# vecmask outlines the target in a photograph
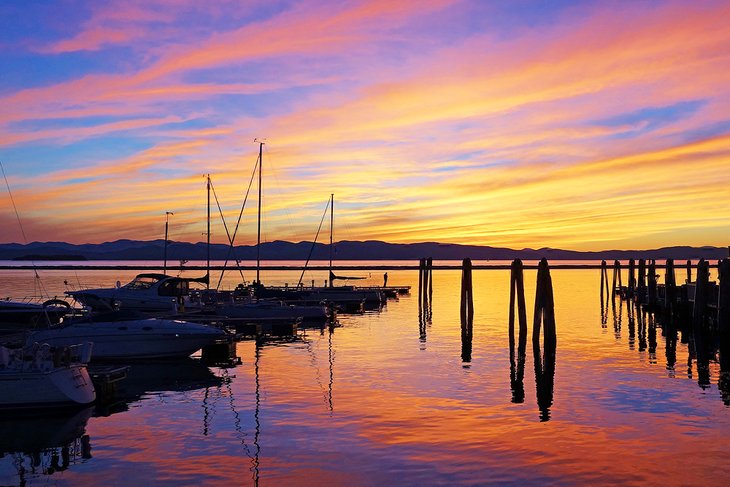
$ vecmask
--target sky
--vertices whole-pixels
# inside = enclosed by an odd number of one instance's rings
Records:
[[[530,248],[548,247],[581,250],[644,249],[675,245],[729,245],[730,220],[730,3],[707,1],[526,1],[434,0],[306,1],[264,0],[203,2],[198,0],[48,1],[6,0],[0,3],[0,157],[22,225],[18,224],[7,187],[0,190],[0,242],[60,241],[95,244],[124,238],[146,240],[164,238],[165,213],[169,211],[171,240],[204,242],[206,229],[206,173],[213,181],[211,241],[223,244],[233,230],[258,159],[259,141],[263,139],[263,240],[313,240],[331,194],[335,194],[335,240],[380,240],[397,243],[436,242]],[[253,181],[235,243],[256,243],[257,184]]]

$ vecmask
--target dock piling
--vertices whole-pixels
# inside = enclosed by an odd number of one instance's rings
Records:
[[[666,259],[665,278],[665,300],[664,304],[665,316],[665,320],[668,322],[675,313],[676,309],[676,282],[673,259]]]
[[[718,314],[717,318],[718,322],[718,327],[721,333],[726,335],[730,335],[730,259],[725,259],[719,260],[718,264],[719,284],[718,307]]]
[[[473,314],[474,316],[473,301],[472,268],[472,264],[470,258],[464,258],[462,265],[461,296],[460,310],[461,326],[462,352],[461,356],[463,362],[467,363],[471,361],[473,330]]]
[[[622,286],[621,265],[620,260],[614,260],[613,270],[612,283],[611,299],[615,300],[616,293],[617,289],[621,290]]]
[[[511,263],[510,294],[509,324],[510,368],[510,382],[512,393],[512,403],[520,403],[524,402],[524,372],[526,352],[527,326],[526,308],[524,291],[523,270],[523,265],[521,260],[517,259]],[[519,329],[517,354],[515,356],[515,302],[517,305],[517,310]]]
[[[654,259],[650,260],[648,265],[647,284],[647,301],[649,308],[653,310],[657,303],[657,283],[656,264]]]
[[[636,291],[637,302],[641,304],[646,301],[646,263],[645,259],[639,259],[638,266],[638,280],[637,284]]]
[[[634,259],[629,259],[629,266],[628,289],[628,297],[631,298],[634,296],[636,287],[635,270],[635,263]]]
[[[707,301],[707,297],[709,285],[709,263],[701,258],[697,265],[697,277],[695,285],[695,289],[693,311],[693,327],[697,328],[704,324],[706,316]]]

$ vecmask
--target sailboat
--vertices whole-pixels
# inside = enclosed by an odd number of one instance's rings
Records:
[[[32,327],[46,327],[58,323],[63,316],[70,311],[70,305],[65,301],[58,299],[48,299],[42,302],[36,298],[21,300],[12,300],[8,298],[0,301],[0,335],[11,334]],[[2,162],[0,160],[0,167],[21,233],[26,244],[27,242],[20,215],[16,206]],[[33,264],[34,277],[36,281],[36,285],[40,285],[43,294],[45,294],[39,275]]]
[[[96,398],[96,393],[86,367],[91,355],[91,344],[54,348],[45,342],[41,346],[36,342],[23,348],[11,349],[0,345],[0,382],[2,389],[0,396],[0,410],[29,410],[83,405],[92,403]]]
[[[340,285],[334,285],[334,280],[357,280],[365,278],[357,277],[336,276],[333,271],[333,265],[334,245],[333,241],[334,219],[334,194],[331,194],[328,206],[330,210],[329,279],[326,286],[320,287],[308,287],[298,286],[294,288],[284,287],[266,287],[259,285],[254,287],[254,291],[258,296],[273,297],[284,299],[311,302],[326,302],[335,304],[341,309],[352,311],[361,309],[365,307],[379,307],[385,299],[379,288],[368,288],[360,289],[354,286]]]
[[[228,299],[219,300],[215,304],[215,314],[236,320],[249,320],[255,322],[290,321],[300,321],[312,323],[323,323],[332,318],[332,310],[321,304],[312,305],[289,303],[285,303],[278,299],[266,299],[261,296],[246,294],[235,293],[231,296],[221,292],[220,296],[224,296]],[[253,288],[260,286],[261,257],[260,252],[261,244],[262,180],[263,148],[264,142],[256,140],[259,144],[258,167],[258,205],[257,228],[257,252],[256,277]],[[233,248],[233,239],[229,243]],[[208,185],[210,191],[210,181]]]

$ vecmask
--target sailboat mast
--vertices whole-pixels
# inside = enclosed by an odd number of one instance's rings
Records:
[[[263,142],[259,142],[259,169],[258,192],[258,222],[257,245],[257,255],[256,278],[256,284],[260,284],[260,256],[261,234],[261,220],[262,198],[262,154]]]
[[[331,287],[333,286],[332,279],[333,273],[332,269],[333,257],[333,224],[334,202],[334,194],[331,194],[330,219],[330,247],[329,270],[329,286]]]
[[[169,223],[169,215],[173,214],[172,212],[166,211],[165,220],[165,232],[164,251],[164,255],[163,274],[166,274],[167,260],[168,233]]]
[[[211,188],[210,177],[208,173],[207,178],[207,233],[206,231],[207,239],[207,276],[206,289],[210,289],[210,234],[210,216],[211,218],[210,209],[210,192]]]

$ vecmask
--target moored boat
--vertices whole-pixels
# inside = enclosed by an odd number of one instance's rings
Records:
[[[94,346],[94,360],[180,358],[188,356],[201,348],[227,336],[224,331],[207,325],[177,320],[143,317],[139,313],[119,311],[86,316],[69,322],[64,322],[62,326],[30,333],[25,342],[44,342],[56,346],[65,346],[82,341],[92,342]]]
[[[57,299],[50,299],[40,303],[29,301],[21,301],[6,299],[0,301],[0,334],[13,333],[26,328],[45,327],[58,323],[71,309],[70,305],[65,301]]]
[[[185,299],[190,295],[190,283],[208,283],[208,275],[201,278],[186,278],[169,276],[165,274],[149,273],[138,274],[131,282],[122,286],[107,288],[85,289],[65,292],[79,302],[95,311],[107,311],[119,309],[140,311],[150,313],[156,313],[163,312],[168,313],[176,311],[186,303]]]
[[[54,347],[46,343],[40,344],[34,343],[29,346],[17,349],[12,349],[0,346],[0,410],[30,410],[85,405],[93,402],[97,397],[85,364],[90,358],[91,344]]]

